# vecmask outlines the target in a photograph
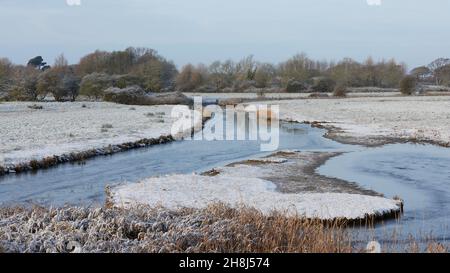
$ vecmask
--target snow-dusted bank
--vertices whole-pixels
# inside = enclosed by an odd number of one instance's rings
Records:
[[[172,106],[130,106],[101,102],[35,103],[13,102],[0,104],[0,172],[8,172],[23,171],[60,163],[85,159],[98,155],[105,155],[134,148],[172,141],[171,131],[173,120],[171,116]]]
[[[280,119],[319,124],[330,130],[329,136],[337,140],[365,144],[382,144],[394,140],[430,142],[444,146],[450,146],[450,96],[415,96],[411,97],[372,97],[337,99],[310,99],[269,102],[280,106]]]
[[[338,192],[329,193],[317,192],[283,193],[277,190],[277,185],[261,177],[278,176],[280,169],[274,165],[287,164],[294,164],[293,161],[280,158],[266,158],[261,160],[256,159],[247,162],[252,163],[235,164],[208,172],[204,174],[174,175],[150,178],[136,184],[127,184],[111,189],[109,200],[117,207],[134,207],[138,205],[161,206],[169,209],[190,208],[204,208],[213,203],[224,203],[232,207],[238,207],[242,206],[255,208],[266,214],[276,211],[295,216],[326,220],[338,219],[357,220],[366,219],[372,217],[381,217],[399,212],[402,204],[398,201],[376,196]]]

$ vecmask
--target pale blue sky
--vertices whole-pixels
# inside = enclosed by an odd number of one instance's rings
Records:
[[[72,63],[77,62],[80,57],[96,49],[115,50],[133,46],[142,46],[154,48],[180,66],[188,62],[196,63],[200,62],[209,63],[216,59],[236,59],[252,53],[258,60],[278,63],[299,52],[305,52],[312,58],[337,60],[343,57],[350,57],[361,60],[370,55],[377,59],[394,57],[405,62],[411,67],[427,63],[440,56],[450,57],[450,0],[382,0],[381,6],[369,6],[366,0],[81,0],[81,6],[68,6],[65,0],[0,0],[0,56],[9,57],[14,63],[24,63],[34,55],[41,55],[52,64],[55,56],[63,52]]]

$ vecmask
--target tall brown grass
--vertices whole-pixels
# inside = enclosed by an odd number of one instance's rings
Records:
[[[153,208],[142,206],[127,209],[110,207],[98,208],[77,208],[69,207],[57,209],[37,208],[0,208],[0,224],[0,251],[39,252],[71,252],[67,247],[71,241],[81,245],[82,252],[140,252],[151,253],[156,252],[175,253],[360,253],[366,251],[365,246],[371,240],[370,235],[355,236],[354,230],[349,228],[348,223],[341,221],[322,221],[306,219],[299,217],[288,217],[278,212],[266,215],[252,208],[231,208],[222,204],[215,204],[203,209],[184,209],[173,211],[162,208]],[[384,252],[424,252],[439,253],[448,251],[448,247],[428,239],[429,244],[423,245],[421,238],[410,238],[408,246],[395,244],[395,237],[393,245],[381,245]],[[387,234],[385,239],[389,240],[391,235]]]
[[[346,253],[354,251],[351,245],[351,236],[344,228],[345,224],[341,221],[325,222],[294,217],[287,217],[280,213],[275,212],[270,216],[266,216],[256,210],[248,208],[244,208],[236,210],[223,205],[214,205],[204,211],[218,218],[228,220],[225,228],[213,237],[205,237],[198,250],[202,252],[234,252],[267,253]]]

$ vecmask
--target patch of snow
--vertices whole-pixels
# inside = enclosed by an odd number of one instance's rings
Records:
[[[419,140],[429,140],[444,143],[450,143],[450,96],[426,96],[412,97],[375,97],[332,99],[313,99],[274,101],[267,103],[280,105],[280,119],[301,122],[311,122],[316,121],[325,122],[329,125],[343,129],[343,135],[360,136],[382,136],[404,138],[415,138]]]
[[[204,208],[212,203],[221,202],[234,207],[243,205],[256,208],[267,214],[275,210],[290,215],[304,216],[309,218],[330,219],[340,218],[353,219],[361,219],[369,215],[379,215],[399,209],[396,201],[380,197],[369,196],[341,193],[319,193],[285,194],[275,191],[276,187],[273,183],[259,178],[243,177],[241,172],[241,177],[223,174],[213,177],[197,175],[174,175],[150,178],[138,183],[119,186],[112,190],[112,199],[116,205],[126,207],[141,204],[153,206],[160,206],[172,209],[183,208]]]
[[[0,165],[15,164],[54,155],[58,155],[121,144],[128,142],[134,142],[146,138],[158,138],[164,135],[170,135],[173,122],[171,115],[172,106],[131,106],[102,102],[33,103],[21,102],[9,102],[0,104]],[[27,107],[33,104],[44,106],[42,110],[34,110]],[[112,128],[102,129],[105,124],[112,125]]]

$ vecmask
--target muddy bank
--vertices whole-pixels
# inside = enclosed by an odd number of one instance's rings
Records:
[[[282,193],[302,193],[306,192],[323,193],[341,193],[358,194],[374,196],[383,196],[376,192],[362,188],[355,183],[350,182],[334,178],[331,178],[317,174],[315,170],[329,159],[342,153],[307,152],[281,151],[260,159],[242,161],[230,164],[228,167],[232,167],[240,165],[259,166],[270,169],[270,174],[258,176],[261,178],[272,182],[277,186],[276,190]],[[286,161],[277,162],[269,161],[274,157]],[[221,173],[216,168],[212,172]]]
[[[344,193],[383,197],[383,195],[375,191],[366,189],[355,183],[335,178],[324,176],[317,173],[316,169],[324,164],[328,160],[337,156],[342,155],[342,153],[309,152],[281,151],[268,156],[258,159],[239,162],[228,165],[230,167],[241,165],[258,166],[271,169],[276,175],[261,175],[260,177],[273,183],[277,186],[276,190],[282,193],[302,193],[306,192],[323,193]],[[362,225],[371,226],[380,221],[388,219],[398,219],[401,215],[403,211],[404,205],[403,201],[398,200],[399,209],[386,212],[382,214],[369,215],[360,219],[343,219],[349,225]],[[206,175],[216,175],[220,174],[220,170],[214,169],[202,174]],[[280,159],[276,161],[271,160],[274,157]],[[287,162],[291,164],[282,164]]]

